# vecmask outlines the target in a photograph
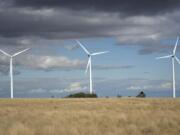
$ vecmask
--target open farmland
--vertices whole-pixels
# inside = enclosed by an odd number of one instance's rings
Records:
[[[180,99],[140,99],[130,98],[114,99],[108,98],[110,99],[12,99],[14,100],[6,99],[0,99],[0,135],[178,135],[180,132]]]

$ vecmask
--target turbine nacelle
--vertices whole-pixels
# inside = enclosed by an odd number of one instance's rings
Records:
[[[177,46],[178,44],[179,38],[178,36],[175,44],[175,47],[174,47],[172,55],[167,55],[165,56],[155,58],[157,59],[161,59],[170,58],[175,59],[180,65],[180,61],[176,55]]]
[[[26,48],[28,49],[25,49],[12,55],[11,55],[0,49],[0,52],[9,57],[12,58],[20,54],[29,50],[31,48]]]
[[[80,41],[76,40],[77,44],[84,50],[88,57],[89,58],[88,61],[85,73],[87,73],[88,70],[91,63],[91,57],[94,56],[104,54],[109,52],[110,51],[106,51],[100,52],[90,53],[87,49]]]

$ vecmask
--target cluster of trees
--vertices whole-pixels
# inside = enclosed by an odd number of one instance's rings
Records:
[[[71,94],[66,97],[67,98],[96,98],[99,97],[95,94],[94,93],[92,94],[80,92],[80,93]]]
[[[135,97],[145,98],[146,96],[146,94],[142,91]]]
[[[68,98],[97,98],[98,96],[94,93],[92,94],[80,92],[80,93],[71,94],[65,97]],[[135,97],[141,98],[145,98],[146,96],[146,94],[142,91]],[[119,98],[123,97],[121,95],[117,95],[118,99]]]

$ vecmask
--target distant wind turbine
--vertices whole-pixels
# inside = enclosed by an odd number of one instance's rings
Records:
[[[1,51],[2,53],[10,58],[10,79],[11,83],[10,81],[11,87],[11,100],[13,97],[13,58],[18,55],[28,50],[29,50],[29,48],[24,50],[23,50],[12,55],[9,54],[0,49],[0,53]]]
[[[170,55],[165,56],[161,57],[157,57],[156,59],[160,59],[171,58],[172,60],[173,75],[173,98],[177,97],[176,96],[176,92],[175,81],[175,62],[174,64],[175,59],[180,65],[180,61],[176,55],[176,51],[179,39],[179,37],[177,37],[177,40],[172,54]]]
[[[88,56],[88,61],[86,69],[85,73],[86,71],[86,74],[89,68],[90,76],[90,94],[94,93],[93,92],[93,88],[92,84],[93,86],[92,81],[92,56],[94,56],[107,53],[110,51],[98,52],[94,53],[90,53],[81,43],[80,41],[76,40],[76,41],[79,45],[85,52]]]

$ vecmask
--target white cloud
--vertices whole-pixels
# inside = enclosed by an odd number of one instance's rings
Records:
[[[74,82],[72,83],[66,88],[61,91],[66,92],[74,92],[87,91],[87,86],[83,86],[82,83],[78,82]]]
[[[67,71],[75,69],[85,69],[85,67],[87,63],[86,61],[77,59],[71,59],[65,56],[58,56],[40,55],[34,55],[24,54],[26,55],[21,55],[16,58],[14,58],[13,64],[16,66],[23,66],[27,68],[34,69],[49,71],[54,70],[67,70]],[[94,65],[94,68],[97,70],[101,70],[118,69],[129,69],[135,67],[132,65]],[[9,58],[4,55],[0,55],[0,72],[4,74],[7,74],[9,71]],[[15,71],[16,74],[18,74],[21,72]]]
[[[129,85],[131,86],[125,88],[128,90],[167,90],[172,88],[172,82],[161,80],[136,80],[132,81]],[[176,86],[178,89],[179,85],[178,81],[176,81],[176,82]]]
[[[51,89],[47,91],[54,94],[66,93],[77,92],[83,92],[87,91],[87,87],[82,85],[82,83],[78,82],[73,82],[69,84],[66,88],[62,89]]]
[[[125,89],[130,90],[143,90],[152,89],[154,87],[151,85],[146,85],[142,86],[131,86]]]
[[[161,86],[158,88],[164,89],[168,89],[172,87],[172,83],[170,82],[166,82],[159,85]]]
[[[81,83],[79,82],[71,82],[67,87],[63,89],[61,88],[57,89],[59,88],[53,88],[55,89],[51,88],[46,89],[42,88],[32,89],[29,91],[29,93],[34,94],[36,93],[41,94],[41,93],[44,94],[46,93],[47,95],[48,93],[55,94],[67,93],[76,92],[83,92],[87,91],[88,88]]]
[[[46,70],[59,69],[63,69],[67,70],[72,69],[79,69],[83,67],[84,67],[85,63],[84,61],[76,59],[72,60],[64,56],[43,56],[29,55],[25,55],[20,57],[14,60],[14,64],[19,65],[25,66],[29,68],[38,69]],[[9,64],[9,60],[6,56],[2,55],[4,56],[0,57],[0,64],[8,66]]]
[[[82,61],[77,59],[71,60],[68,58],[64,56],[39,56],[29,55],[25,57],[24,56],[24,60],[21,60],[22,65],[23,65],[33,68],[45,69],[62,68],[71,68],[69,69],[76,68],[80,68],[84,65],[84,61]]]

